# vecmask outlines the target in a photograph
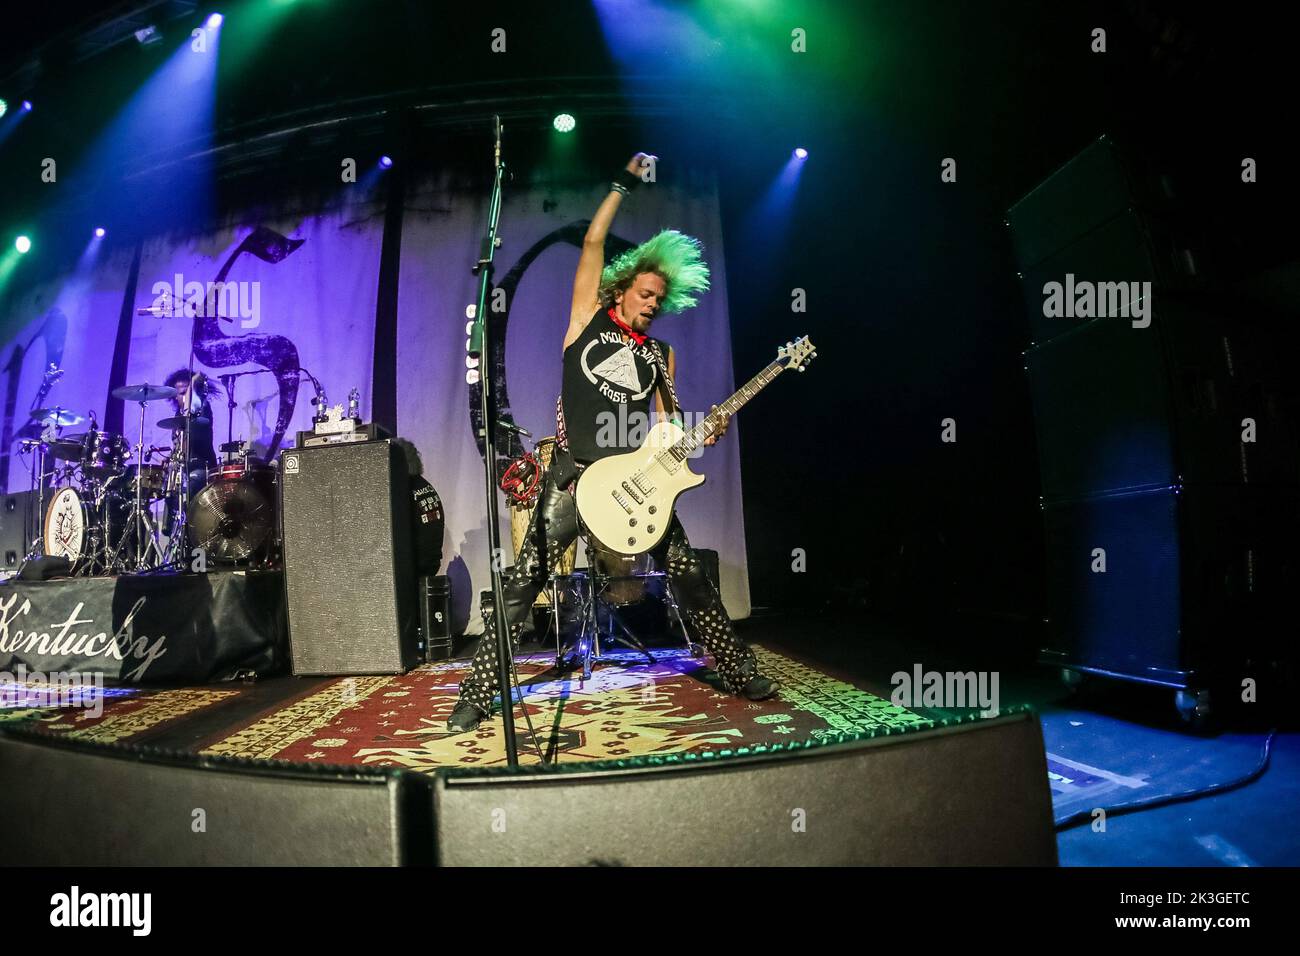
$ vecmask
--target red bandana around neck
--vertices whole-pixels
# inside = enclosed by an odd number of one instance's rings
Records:
[[[639,345],[644,345],[647,339],[646,335],[639,333],[634,330],[619,318],[614,307],[610,307],[607,313],[613,322]]]

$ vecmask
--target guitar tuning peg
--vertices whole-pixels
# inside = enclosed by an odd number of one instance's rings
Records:
[[[801,364],[801,365],[797,366],[797,370],[802,373],[805,369],[805,366]]]

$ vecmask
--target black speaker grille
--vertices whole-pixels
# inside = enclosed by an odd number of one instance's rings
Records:
[[[325,675],[402,673],[417,661],[417,640],[414,615],[415,583],[411,561],[409,488],[403,457],[387,440],[287,450],[281,457],[284,566],[293,668],[295,674]]]

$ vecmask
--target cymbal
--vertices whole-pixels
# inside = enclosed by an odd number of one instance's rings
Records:
[[[186,427],[185,424],[187,416],[183,415],[179,415],[160,420],[156,423],[158,427],[174,430],[182,430]],[[197,425],[201,426],[211,424],[211,420],[205,417],[195,416],[190,418],[191,425]]]
[[[145,402],[171,398],[177,394],[176,389],[170,386],[163,386],[143,384],[123,386],[115,389],[111,393],[114,398],[130,402]]]
[[[60,407],[36,409],[30,413],[29,418],[45,425],[55,424],[62,427],[80,424],[85,421],[83,417]]]

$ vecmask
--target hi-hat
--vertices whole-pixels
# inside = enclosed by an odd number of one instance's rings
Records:
[[[156,423],[158,427],[166,429],[177,430],[183,430],[186,426],[185,424],[187,416],[183,415],[179,415],[160,420]],[[211,423],[209,418],[198,416],[194,416],[189,418],[191,425],[204,426]]]
[[[130,402],[146,402],[171,398],[177,394],[176,389],[170,386],[163,386],[143,384],[124,386],[114,389],[111,394],[114,398]]]
[[[82,417],[60,407],[38,409],[31,411],[29,418],[44,425],[54,424],[62,427],[80,424],[86,420]]]

